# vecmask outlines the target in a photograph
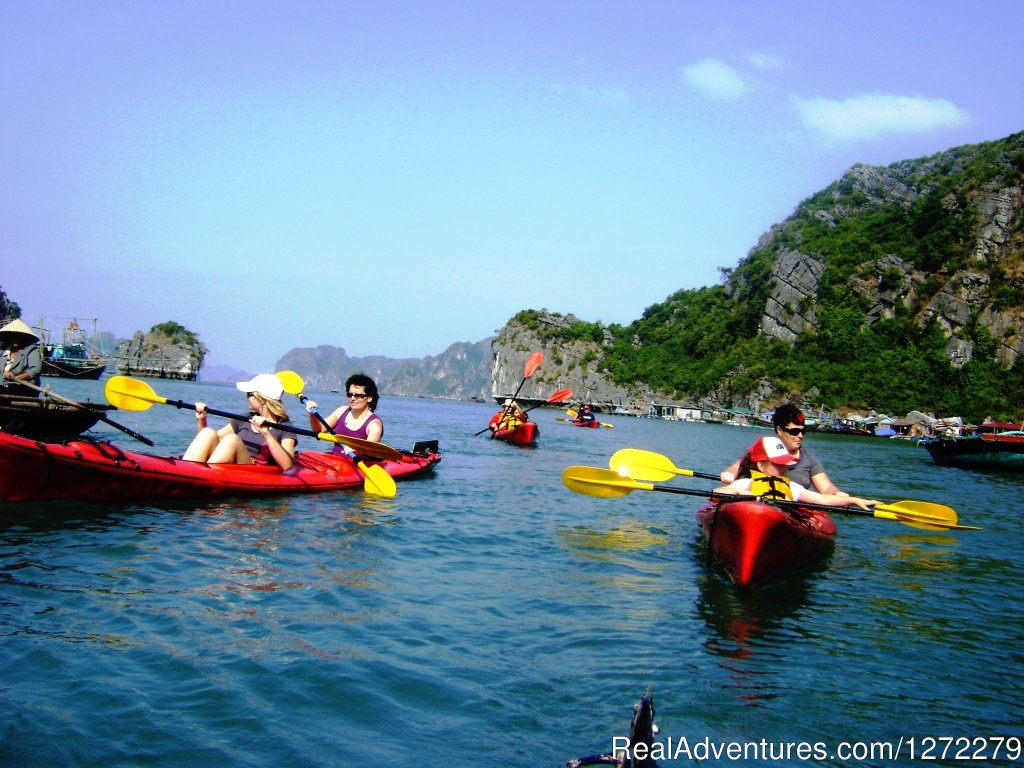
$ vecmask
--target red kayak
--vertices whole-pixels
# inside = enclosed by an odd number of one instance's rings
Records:
[[[330,453],[310,451],[299,452],[291,469],[283,471],[277,466],[259,465],[211,464],[126,451],[109,442],[74,440],[63,443],[43,443],[0,432],[0,501],[78,500],[82,501],[115,502],[234,496],[257,496],[324,491],[362,487],[364,479],[352,459]],[[441,459],[436,442],[430,441],[404,453],[401,461],[363,460],[368,464],[377,464],[398,481],[428,474]]]
[[[591,428],[598,428],[602,426],[601,422],[595,419],[593,420],[572,420],[571,423],[576,426],[580,427]]]
[[[499,439],[514,444],[524,446],[533,445],[539,436],[539,427],[535,422],[529,421],[525,421],[509,429],[499,429],[492,432],[492,438]],[[492,417],[488,426],[490,426],[498,422],[502,418],[503,414],[499,412]]]
[[[836,526],[826,511],[798,508],[785,510],[754,500],[705,505],[696,514],[710,547],[738,587],[749,587],[780,571],[811,562],[827,552],[833,545]]]

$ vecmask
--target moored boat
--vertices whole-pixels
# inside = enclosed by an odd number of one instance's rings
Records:
[[[925,447],[936,464],[972,469],[993,469],[1019,472],[1024,470],[1024,431],[1017,430],[998,432],[988,432],[966,437],[940,437],[923,440],[919,443]]]
[[[40,328],[44,340],[41,346],[43,361],[42,376],[48,376],[89,380],[98,380],[106,369],[108,361],[97,353],[88,343],[85,333],[76,320],[71,320],[65,329],[60,343],[50,342],[41,318]],[[95,320],[93,320],[93,338],[95,338]]]
[[[178,458],[125,451],[112,443],[92,440],[73,440],[66,443],[47,443],[0,432],[0,502],[74,500],[96,502],[120,502],[236,496],[260,496],[328,491],[362,487],[364,479],[352,458],[325,452],[303,451],[297,453],[294,466],[286,471],[267,465],[208,464]],[[402,460],[363,460],[368,464],[377,464],[398,481],[427,475],[441,459],[435,442],[429,441],[403,453]]]
[[[753,586],[777,573],[812,563],[829,551],[833,545],[836,526],[826,511],[797,508],[791,511],[756,500],[744,500],[707,505],[698,510],[697,517],[709,546],[737,586],[744,588]]]
[[[41,397],[18,395],[0,395],[0,431],[36,440],[59,441],[78,436],[96,424],[106,412],[114,408],[110,404],[85,402],[74,405],[54,400],[45,394]]]

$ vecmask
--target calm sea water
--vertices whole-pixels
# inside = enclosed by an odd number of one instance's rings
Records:
[[[719,471],[764,430],[603,416],[612,429],[583,430],[555,421],[558,411],[533,411],[542,428],[539,446],[524,450],[474,434],[493,412],[488,405],[386,397],[381,404],[388,444],[408,449],[415,440],[438,439],[445,457],[433,478],[399,484],[397,499],[380,500],[352,492],[275,499],[139,505],[23,504],[0,507],[0,765],[15,766],[560,766],[570,758],[610,750],[612,737],[626,735],[633,704],[650,687],[666,743],[820,742],[832,750],[842,743],[949,737],[1024,736],[1024,665],[1020,515],[1024,478],[935,467],[922,447],[888,440],[815,435],[808,440],[843,489],[888,500],[917,499],[949,504],[981,532],[931,533],[884,521],[840,515],[836,551],[822,569],[740,596],[706,558],[693,517],[699,498],[639,491],[619,500],[594,499],[568,492],[559,475],[568,464],[603,466],[623,446],[655,450],[690,470]],[[112,412],[113,418],[156,440],[159,453],[181,453],[194,430],[192,413],[157,404],[147,412]],[[244,403],[231,385],[151,381],[164,396],[237,411]],[[102,400],[101,383],[49,381],[64,396]],[[885,765],[888,759],[825,759],[791,765]],[[131,449],[149,450],[102,423],[92,431]],[[325,408],[338,402],[338,394],[311,393]],[[674,484],[707,489],[709,481],[680,478]],[[948,760],[932,764],[979,765],[984,761]],[[666,765],[693,765],[684,755]],[[701,765],[737,764],[711,758]]]

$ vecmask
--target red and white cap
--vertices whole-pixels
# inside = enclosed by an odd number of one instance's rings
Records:
[[[776,437],[764,437],[759,439],[749,448],[749,454],[752,461],[757,462],[766,460],[778,465],[789,466],[799,461],[798,457],[790,454],[780,439]]]

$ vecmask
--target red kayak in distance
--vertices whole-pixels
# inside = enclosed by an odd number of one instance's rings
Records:
[[[777,574],[798,566],[811,564],[830,551],[833,546],[836,526],[826,511],[802,509],[786,510],[755,500],[704,505],[696,515],[709,546],[737,586],[743,588],[751,587]]]
[[[598,428],[602,426],[601,422],[595,419],[593,420],[573,420],[569,423],[579,427],[590,428]]]
[[[14,502],[23,501],[75,500],[94,502],[123,502],[234,496],[249,497],[363,488],[364,478],[353,459],[327,452],[301,451],[296,455],[293,467],[285,471],[274,465],[209,464],[127,451],[111,443],[91,440],[74,440],[63,443],[43,443],[0,432],[0,501]],[[366,464],[377,464],[398,481],[429,474],[441,458],[435,441],[428,441],[403,454],[402,461],[363,459]]]
[[[499,429],[492,432],[492,438],[502,440],[516,445],[525,446],[529,446],[534,444],[539,436],[539,427],[535,422],[529,421],[525,421],[509,429]],[[500,412],[491,419],[490,424],[494,424],[503,416]]]

